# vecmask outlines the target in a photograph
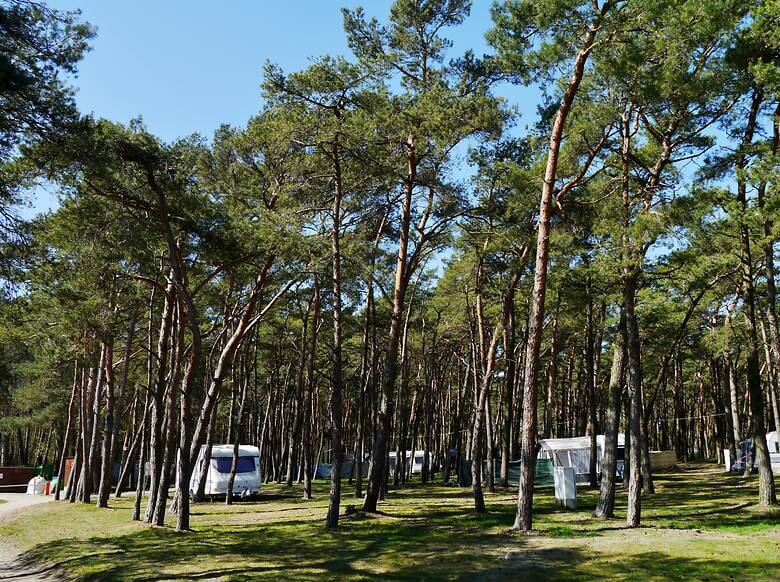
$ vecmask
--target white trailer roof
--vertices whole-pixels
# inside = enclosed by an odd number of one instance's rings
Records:
[[[541,450],[569,450],[586,449],[590,447],[591,440],[591,436],[579,436],[579,437],[544,439],[539,440]],[[618,433],[618,447],[625,447],[625,433]],[[605,439],[604,435],[596,435],[597,445],[603,449]]]
[[[211,458],[217,458],[232,457],[233,455],[234,445],[228,444],[217,444],[212,445]],[[259,451],[258,447],[250,445],[239,445],[239,457],[259,457]],[[205,454],[206,445],[203,445],[201,450]]]

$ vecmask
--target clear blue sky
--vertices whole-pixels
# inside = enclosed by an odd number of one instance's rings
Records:
[[[261,108],[260,85],[263,64],[270,59],[288,72],[304,68],[311,59],[326,54],[348,54],[342,23],[340,7],[364,6],[368,14],[384,21],[389,13],[390,0],[296,0],[231,0],[220,2],[200,0],[48,0],[52,8],[68,10],[80,9],[85,20],[98,28],[91,50],[80,64],[78,77],[75,81],[77,103],[81,111],[122,123],[140,115],[150,131],[166,141],[197,132],[209,138],[220,124],[242,125]],[[463,25],[446,32],[454,44],[452,57],[470,49],[480,56],[489,50],[483,35],[491,27],[490,10],[492,0],[474,0],[471,15]],[[505,86],[498,90],[523,111],[526,124],[532,118],[538,99],[534,90]],[[41,191],[33,204],[32,213],[56,206],[56,196]]]
[[[305,67],[310,59],[325,54],[348,54],[339,7],[365,6],[367,12],[384,20],[389,11],[390,0],[302,0],[286,2],[282,0],[233,0],[222,2],[171,0],[159,1],[51,0],[47,3],[53,8],[81,9],[83,18],[97,27],[98,35],[79,68],[77,101],[82,111],[122,122],[140,114],[151,131],[166,141],[195,131],[209,137],[222,122],[241,125],[260,108],[260,84],[263,64],[270,59],[289,72]],[[475,0],[471,16],[463,26],[450,30],[450,36],[455,43],[453,57],[469,48],[480,54],[489,51],[483,36],[491,24],[489,12],[491,0]]]

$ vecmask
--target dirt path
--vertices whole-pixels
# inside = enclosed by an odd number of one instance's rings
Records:
[[[0,504],[0,522],[4,521],[10,518],[12,514],[21,509],[31,506],[52,501],[54,498],[53,494],[48,496],[38,495],[27,495],[23,493],[0,493],[0,499],[6,502]]]
[[[16,582],[50,581],[58,578],[51,574],[52,567],[25,564],[19,550],[13,545],[4,540],[0,539],[0,580],[8,580]],[[21,493],[0,493],[0,498],[4,503],[0,502],[0,523],[13,519],[14,515],[24,511],[29,507],[52,501],[54,496],[34,496]]]

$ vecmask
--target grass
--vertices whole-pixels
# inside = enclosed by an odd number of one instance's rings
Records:
[[[323,525],[327,504],[327,484],[316,481],[314,501],[302,502],[299,489],[269,484],[256,501],[239,502],[230,507],[215,502],[193,506],[192,532],[180,535],[169,527],[153,528],[129,521],[132,498],[114,501],[108,511],[60,502],[34,507],[0,528],[0,538],[7,536],[25,550],[27,561],[55,563],[76,578],[145,580],[222,578],[230,581],[259,578],[310,579],[366,579],[379,576],[395,579],[564,579],[587,580],[597,577],[619,579],[698,579],[780,579],[780,510],[763,510],[755,505],[757,480],[722,474],[710,466],[688,465],[674,473],[657,474],[657,494],[643,498],[643,528],[626,530],[622,520],[600,521],[589,516],[596,502],[596,491],[579,490],[579,510],[569,511],[556,508],[550,487],[540,487],[535,498],[535,534],[523,535],[510,531],[516,502],[514,490],[487,495],[488,515],[475,515],[470,491],[451,487],[414,485],[390,494],[379,515],[368,516],[358,512],[344,518],[338,532],[325,532]],[[346,485],[343,506],[359,505]],[[617,514],[625,515],[625,494],[618,494]]]

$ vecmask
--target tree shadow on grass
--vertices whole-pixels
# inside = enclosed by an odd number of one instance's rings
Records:
[[[118,537],[63,540],[55,545],[38,546],[26,554],[25,559],[33,563],[49,562],[59,565],[79,576],[104,579],[137,579],[194,578],[228,576],[232,578],[272,576],[300,579],[319,578],[323,576],[369,576],[388,571],[396,579],[413,579],[423,577],[440,577],[442,558],[457,560],[460,571],[484,567],[496,557],[489,554],[495,547],[496,538],[481,531],[454,534],[431,527],[429,523],[397,521],[387,523],[377,520],[369,522],[351,522],[336,532],[325,532],[319,524],[303,521],[235,527],[224,526],[204,529],[193,536],[183,536],[167,529],[144,529]]]
[[[594,491],[582,495],[580,509],[571,512],[556,507],[548,488],[540,488],[534,504],[534,525],[547,540],[537,544],[534,537],[510,533],[516,506],[499,495],[487,495],[489,514],[474,514],[470,490],[414,485],[392,492],[380,515],[346,518],[337,532],[326,532],[322,526],[325,507],[300,501],[294,493],[266,492],[262,499],[238,504],[238,508],[222,512],[217,504],[196,513],[192,535],[179,535],[169,528],[141,528],[122,535],[63,540],[35,547],[24,556],[28,564],[55,563],[83,578],[146,580],[171,578],[196,579],[226,577],[234,580],[271,577],[286,579],[366,578],[384,575],[393,579],[581,579],[597,577],[631,578],[632,572],[664,577],[726,577],[736,563],[713,558],[714,566],[699,558],[672,558],[663,551],[637,556],[583,553],[582,542],[551,541],[549,537],[595,537],[624,528],[622,519],[603,521],[589,516],[596,499]],[[778,526],[777,513],[751,511],[748,494],[735,495],[723,489],[740,484],[730,477],[718,478],[717,487],[707,487],[707,475],[686,481],[663,476],[658,479],[659,493],[643,498],[647,524],[684,529],[738,528]],[[745,572],[767,577],[778,565],[760,557]],[[256,521],[229,523],[231,514],[256,514]],[[505,560],[503,547],[518,553],[515,559]],[[625,509],[625,494],[618,495],[618,511]],[[276,507],[266,507],[264,501],[281,501]],[[285,518],[273,521],[274,514],[285,512]],[[310,509],[307,516],[288,513]],[[738,578],[748,579],[740,569]]]
[[[588,555],[576,550],[542,550],[537,552],[529,551],[524,558],[494,565],[465,575],[460,579],[491,580],[592,580],[596,579],[629,580],[646,579],[681,580],[777,580],[780,574],[777,562],[761,559],[750,562],[703,557],[673,557],[661,551],[619,557],[593,554]]]

